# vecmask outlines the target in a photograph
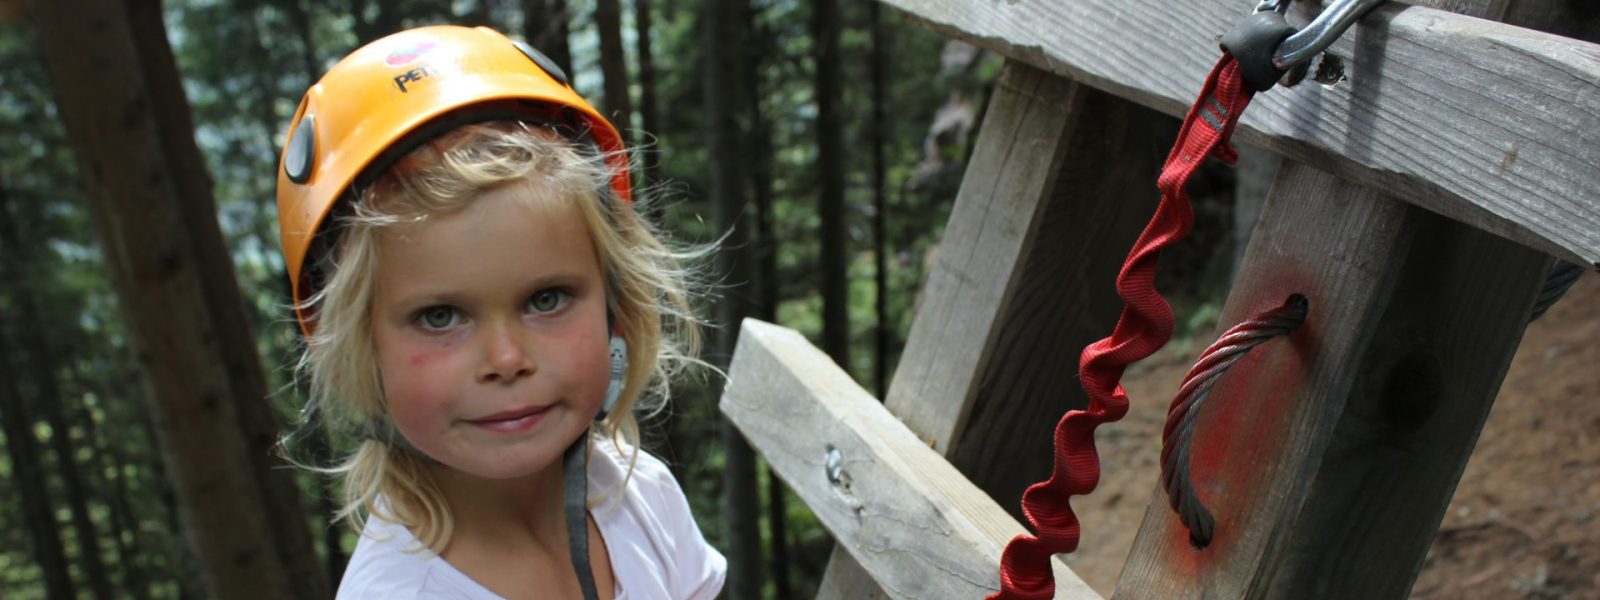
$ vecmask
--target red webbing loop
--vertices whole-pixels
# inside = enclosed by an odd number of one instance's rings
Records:
[[[1240,116],[1255,93],[1244,86],[1237,62],[1224,52],[1185,119],[1157,182],[1162,197],[1153,217],[1129,253],[1115,284],[1126,305],[1111,336],[1085,347],[1080,359],[1080,379],[1089,399],[1088,409],[1068,411],[1055,430],[1053,472],[1049,480],[1033,485],[1024,494],[1021,508],[1037,534],[1020,534],[1008,544],[1002,556],[1000,575],[1001,590],[989,599],[1051,599],[1056,591],[1050,561],[1053,554],[1074,552],[1079,542],[1079,523],[1067,500],[1072,496],[1086,494],[1096,487],[1099,477],[1098,455],[1093,444],[1094,429],[1100,424],[1121,419],[1128,409],[1128,398],[1119,381],[1127,366],[1150,355],[1170,341],[1174,324],[1172,309],[1153,285],[1160,250],[1182,238],[1193,228],[1193,214],[1184,185],[1205,158],[1213,155],[1231,164],[1238,156],[1228,142]]]

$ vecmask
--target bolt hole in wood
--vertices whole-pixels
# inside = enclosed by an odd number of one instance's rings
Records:
[[[1327,53],[1323,53],[1317,63],[1312,79],[1326,86],[1332,86],[1346,79],[1343,61],[1336,56]]]
[[[1440,367],[1437,360],[1431,356],[1420,352],[1412,352],[1401,357],[1390,366],[1383,380],[1380,399],[1381,422],[1385,427],[1407,433],[1419,430],[1433,414],[1439,405],[1443,381]]]

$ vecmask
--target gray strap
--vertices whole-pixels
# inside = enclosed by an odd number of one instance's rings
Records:
[[[563,460],[564,506],[572,564],[579,581],[584,600],[599,600],[590,564],[587,521],[587,460],[589,435],[584,434],[565,451]],[[367,422],[362,432],[364,438],[385,442],[432,464],[439,464],[412,445],[403,436],[398,434],[387,420],[374,419]]]
[[[590,435],[584,434],[565,451],[563,466],[564,472],[564,500],[571,560],[585,600],[599,600],[589,559],[587,516],[587,442]]]

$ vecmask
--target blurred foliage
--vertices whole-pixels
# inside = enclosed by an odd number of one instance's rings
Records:
[[[0,315],[7,319],[20,294],[30,294],[44,310],[40,323],[63,358],[56,374],[13,369],[23,396],[34,402],[62,402],[78,420],[68,433],[37,426],[37,436],[72,435],[78,456],[40,455],[70,563],[81,549],[71,540],[57,461],[74,460],[86,466],[91,513],[104,538],[97,546],[122,590],[145,578],[149,597],[174,598],[192,585],[168,487],[148,419],[137,361],[124,337],[118,303],[105,272],[74,158],[59,121],[27,20],[0,23],[0,183],[12,197],[13,217],[25,233],[33,278],[21,288],[0,290]],[[508,0],[440,0],[315,2],[303,0],[169,0],[164,6],[167,26],[214,187],[217,210],[273,391],[271,400],[286,424],[292,422],[301,400],[291,370],[300,342],[287,309],[286,285],[276,237],[274,174],[285,128],[303,90],[339,57],[377,34],[426,23],[485,22],[505,32],[521,31],[521,3]],[[978,94],[999,63],[991,58],[961,82],[939,78],[942,38],[885,10],[888,60],[886,124],[888,289],[873,285],[872,194],[870,140],[869,38],[865,3],[843,3],[844,107],[849,165],[850,312],[856,349],[849,370],[863,378],[874,371],[875,294],[888,294],[890,339],[885,358],[893,365],[905,337],[922,276],[954,196],[954,177],[942,185],[910,187],[934,113],[956,85]],[[771,185],[780,288],[779,322],[813,336],[820,332],[813,90],[808,3],[798,0],[752,0],[750,55],[757,63],[761,118],[772,147]],[[696,1],[657,1],[654,37],[662,124],[641,150],[659,157],[663,177],[646,194],[668,233],[688,243],[716,240],[704,194],[707,177]],[[671,461],[710,540],[721,542],[721,455],[710,372],[683,381],[671,412],[676,446],[669,445],[665,421],[647,424],[649,446]],[[10,599],[42,598],[46,593],[16,497],[0,496],[0,596]],[[816,588],[832,542],[804,505],[790,493],[785,504],[791,575],[797,595],[809,597]],[[576,88],[591,99],[599,97],[598,53],[589,0],[571,0]],[[64,398],[35,398],[41,376],[61,381]],[[308,508],[325,489],[324,482],[302,475]],[[125,502],[132,521],[117,528],[112,521],[114,501]],[[635,52],[632,7],[626,7],[624,26],[629,53]],[[313,508],[307,516],[317,533],[336,526]],[[9,488],[14,465],[0,455],[0,486]],[[119,544],[134,550],[125,563],[117,553]],[[353,548],[354,535],[344,532],[343,551]],[[19,357],[14,330],[5,342]],[[965,139],[953,151],[964,158]]]

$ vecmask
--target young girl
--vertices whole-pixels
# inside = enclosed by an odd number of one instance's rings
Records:
[[[291,125],[278,179],[280,231],[299,321],[308,343],[301,365],[312,390],[306,414],[360,436],[359,446],[331,471],[344,479],[345,503],[339,515],[363,530],[337,594],[342,598],[712,598],[721,587],[727,563],[699,532],[680,487],[659,460],[636,449],[638,399],[666,397],[668,377],[688,359],[672,341],[681,337],[690,351],[696,339],[678,262],[631,207],[627,157],[616,129],[571,89],[564,74],[541,54],[486,28],[426,27],[395,34],[354,51],[305,94]]]

